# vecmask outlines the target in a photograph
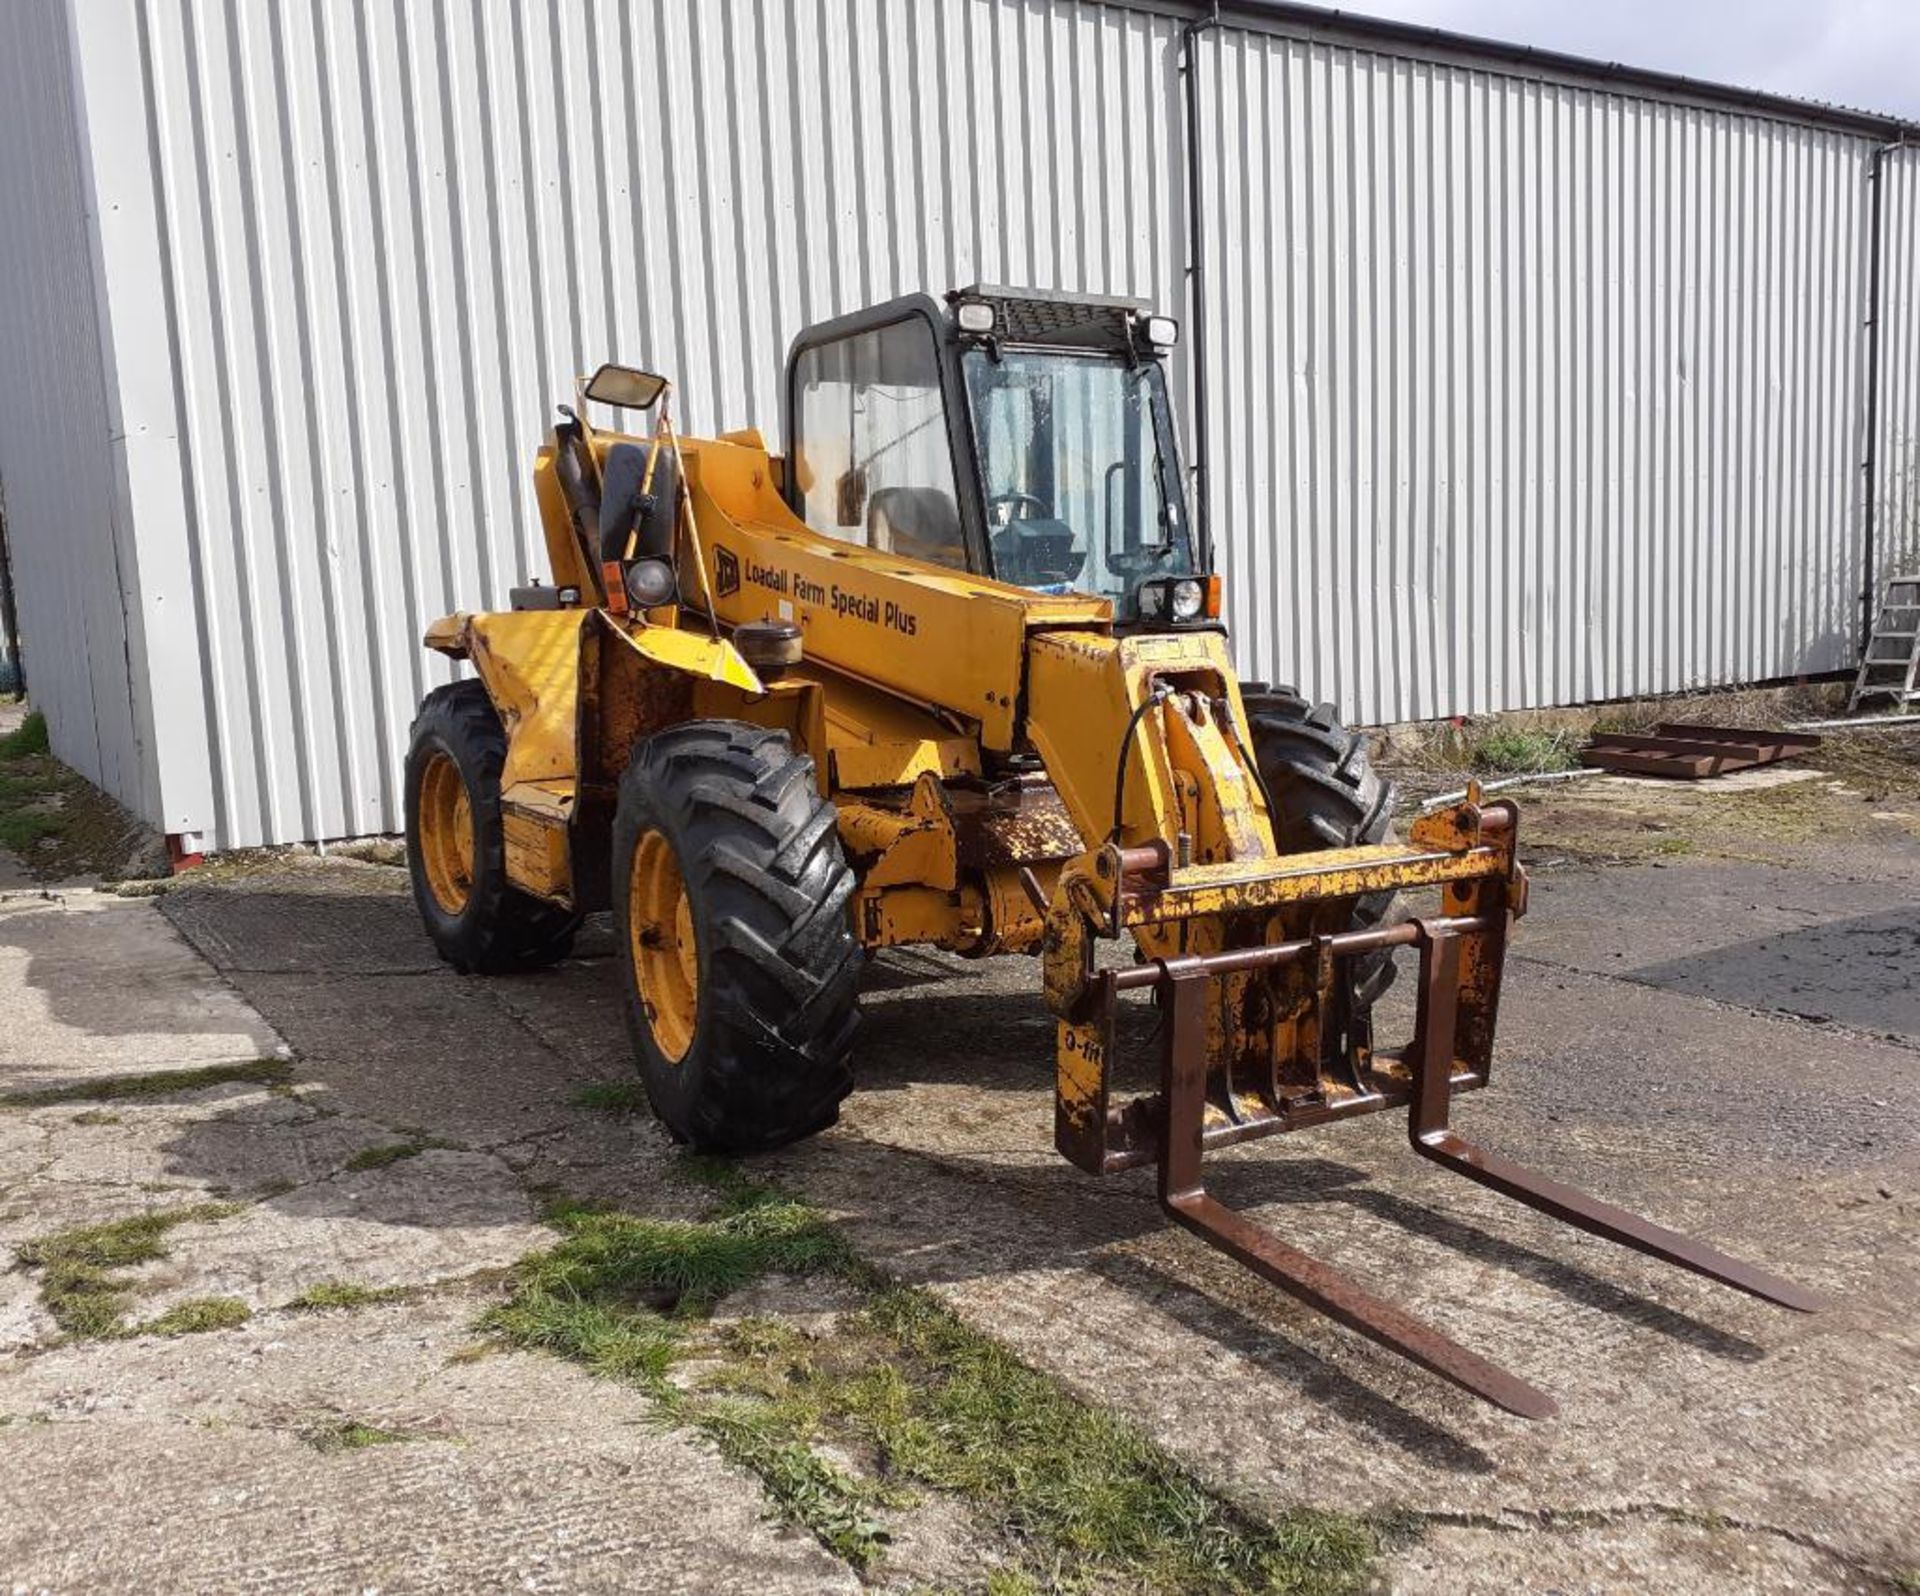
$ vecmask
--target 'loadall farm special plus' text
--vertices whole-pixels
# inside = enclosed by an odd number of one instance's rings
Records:
[[[1514,1413],[1549,1415],[1552,1399],[1226,1209],[1203,1188],[1202,1154],[1230,1143],[1405,1105],[1414,1149],[1450,1169],[1579,1227],[1794,1309],[1818,1306],[1810,1292],[1483,1151],[1448,1128],[1450,1095],[1488,1081],[1506,939],[1526,900],[1513,804],[1469,799],[1390,838],[1391,792],[1370,768],[1365,741],[1291,692],[1236,681],[1204,530],[1191,526],[1163,364],[1178,329],[1132,300],[979,288],[896,301],[804,331],[791,348],[782,459],[752,430],[687,441],[674,433],[666,379],[610,364],[582,384],[533,466],[553,580],[514,593],[512,610],[436,620],[426,642],[478,675],[430,693],[415,723],[405,789],[414,890],[431,938],[455,967],[482,974],[560,959],[585,912],[613,910],[636,1061],[655,1109],[675,1135],[705,1150],[767,1150],[829,1126],[852,1083],[860,970],[867,950],[922,943],[968,955],[1038,952],[1057,1029],[1056,1143],[1066,1158],[1095,1175],[1154,1163],[1166,1211],[1208,1242],[1349,1327]],[[1159,1007],[1159,1091],[1122,1102],[1114,1088],[1117,1013],[1128,993]],[[1411,1044],[1376,1048],[1371,1015],[1403,946],[1420,960]],[[655,416],[645,437],[597,430],[588,403]]]

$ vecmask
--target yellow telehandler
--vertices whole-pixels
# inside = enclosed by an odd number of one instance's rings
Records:
[[[1199,1236],[1353,1329],[1516,1414],[1548,1415],[1551,1399],[1225,1208],[1204,1190],[1207,1149],[1402,1105],[1419,1154],[1590,1231],[1792,1308],[1817,1306],[1803,1289],[1521,1168],[1464,1140],[1447,1124],[1450,1095],[1488,1080],[1506,939],[1527,900],[1512,804],[1469,799],[1390,836],[1392,793],[1370,766],[1366,741],[1288,689],[1241,684],[1230,661],[1210,548],[1190,519],[1164,366],[1179,329],[1138,300],[975,287],[898,299],[803,331],[786,366],[783,458],[754,429],[682,440],[665,377],[611,364],[581,382],[533,465],[552,580],[513,592],[510,610],[435,620],[425,642],[475,673],[427,696],[405,766],[413,890],[430,937],[455,968],[481,974],[542,966],[565,955],[583,914],[612,910],[634,1053],[652,1105],[674,1135],[704,1150],[768,1150],[831,1125],[852,1084],[860,973],[869,950],[922,943],[969,956],[1038,952],[1056,1029],[1056,1143],[1067,1159],[1095,1175],[1154,1163],[1165,1210]],[[1159,1005],[1159,1091],[1123,1102],[1114,1085],[1117,1010],[1128,992]],[[1371,1016],[1403,947],[1419,958],[1411,1045],[1376,1047]],[[596,426],[592,406],[653,420],[631,433]]]

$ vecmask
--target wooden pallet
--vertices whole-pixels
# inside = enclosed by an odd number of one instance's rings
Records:
[[[1663,722],[1650,736],[1598,732],[1581,754],[1584,765],[1621,773],[1697,780],[1793,758],[1820,747],[1822,739],[1812,735]]]

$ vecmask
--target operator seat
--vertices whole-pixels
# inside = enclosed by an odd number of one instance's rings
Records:
[[[867,515],[867,542],[871,548],[959,570],[968,569],[968,554],[957,506],[951,496],[936,488],[898,487],[879,490],[869,499]]]

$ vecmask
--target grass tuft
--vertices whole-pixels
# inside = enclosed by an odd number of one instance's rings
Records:
[[[487,1313],[482,1325],[513,1345],[551,1352],[648,1391],[674,1421],[705,1435],[725,1457],[759,1476],[774,1516],[805,1529],[859,1571],[885,1557],[887,1509],[908,1506],[922,1487],[960,1498],[977,1517],[997,1523],[1019,1557],[993,1574],[989,1590],[1011,1596],[1047,1589],[1095,1587],[1168,1593],[1345,1592],[1361,1588],[1379,1542],[1360,1519],[1302,1509],[1269,1523],[1216,1496],[1127,1420],[1085,1404],[924,1293],[889,1282],[853,1254],[819,1214],[719,1161],[688,1159],[683,1167],[719,1199],[705,1222],[656,1222],[586,1205],[550,1204],[548,1214],[563,1240],[518,1267],[511,1299]],[[834,1274],[852,1286],[863,1304],[821,1341],[771,1318],[710,1327],[703,1316],[720,1298],[770,1274]],[[667,1376],[675,1361],[696,1356],[704,1375],[690,1391]],[[875,1466],[856,1472],[822,1450],[827,1444]]]
[[[350,1157],[343,1167],[347,1172],[360,1172],[381,1169],[413,1157],[433,1148],[458,1150],[459,1144],[431,1136],[415,1136],[404,1142],[378,1144],[365,1148]]]
[[[350,1310],[408,1298],[415,1294],[411,1288],[399,1286],[375,1287],[351,1281],[329,1280],[310,1286],[291,1299],[285,1306],[291,1311],[312,1312],[332,1310]]]
[[[1464,749],[1473,770],[1497,774],[1535,774],[1570,770],[1580,767],[1579,738],[1566,730],[1554,731],[1529,727],[1500,727],[1481,734],[1469,736]]]
[[[1340,1591],[1358,1586],[1376,1549],[1370,1531],[1352,1518],[1299,1509],[1267,1524],[1218,1499],[1128,1420],[1085,1404],[962,1321],[924,1292],[894,1286],[878,1292],[862,1316],[885,1353],[838,1377],[772,1366],[778,1382],[820,1385],[812,1399],[855,1430],[906,1479],[993,1506],[1022,1540],[1037,1540],[1087,1576],[1123,1575],[1131,1588],[1166,1591]]]
[[[804,1527],[831,1551],[857,1569],[870,1568],[878,1559],[891,1536],[872,1513],[885,1494],[820,1454],[764,1404],[743,1400],[717,1400],[702,1405],[693,1414],[693,1426],[715,1443],[724,1458],[756,1474],[781,1520]]]
[[[230,1083],[271,1084],[283,1083],[292,1075],[293,1065],[281,1059],[263,1058],[243,1062],[93,1079],[59,1086],[27,1089],[0,1093],[0,1107],[26,1108],[73,1102],[93,1102],[168,1097]]]
[[[240,1299],[232,1297],[211,1297],[185,1300],[127,1333],[138,1335],[176,1336],[231,1328],[250,1320],[251,1309]]]
[[[19,727],[0,739],[0,760],[11,761],[50,754],[50,742],[46,720],[42,711],[30,712]]]
[[[24,854],[45,839],[60,834],[64,828],[56,813],[39,809],[15,809],[0,812],[0,845],[17,854]]]
[[[239,1204],[203,1203],[151,1212],[103,1224],[74,1228],[25,1242],[16,1251],[22,1266],[45,1270],[40,1289],[42,1302],[65,1334],[77,1338],[110,1338],[128,1334],[122,1319],[132,1292],[120,1271],[167,1256],[166,1234],[181,1224],[217,1221],[241,1211]]]
[[[356,1420],[341,1420],[308,1426],[302,1433],[302,1438],[317,1451],[330,1454],[363,1449],[378,1445],[404,1443],[419,1438],[407,1432],[383,1427]]]

